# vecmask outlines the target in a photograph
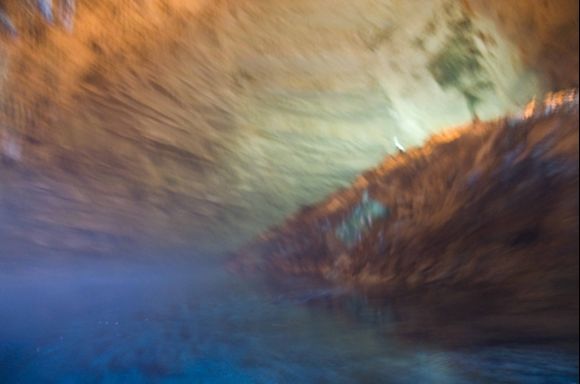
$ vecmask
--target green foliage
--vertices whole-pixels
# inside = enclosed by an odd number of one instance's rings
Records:
[[[429,70],[439,85],[443,88],[455,88],[465,96],[470,111],[474,114],[476,105],[480,99],[477,95],[482,91],[491,88],[491,82],[485,79],[485,71],[481,62],[482,54],[477,48],[472,38],[473,26],[469,19],[463,19],[454,23],[451,27],[452,31],[452,35],[438,54],[433,59],[429,65]]]
[[[470,20],[462,20],[452,25],[452,29],[453,33],[445,45],[429,65],[429,69],[435,79],[443,88],[452,87],[461,88],[463,85],[463,77],[482,71],[482,66],[480,62],[481,55],[470,36],[472,26]]]

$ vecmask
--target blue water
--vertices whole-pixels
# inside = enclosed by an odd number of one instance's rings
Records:
[[[298,281],[274,292],[257,282],[234,276],[217,265],[188,264],[184,265],[87,264],[72,266],[65,262],[61,265],[23,266],[3,269],[0,273],[0,383],[305,383],[578,383],[578,353],[553,346],[513,345],[449,348],[397,339],[389,329],[394,326],[387,310],[367,307],[350,294],[335,288],[312,285]],[[316,305],[317,299],[335,296],[341,310],[331,310],[328,305]]]

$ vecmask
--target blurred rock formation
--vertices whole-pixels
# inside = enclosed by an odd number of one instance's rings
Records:
[[[207,253],[231,250],[303,206],[320,200],[402,146],[407,148],[422,144],[426,138],[442,129],[477,118],[489,119],[520,110],[527,101],[550,90],[578,86],[578,1],[392,0],[194,0],[77,0],[73,27],[71,1],[54,2],[55,9],[69,9],[51,24],[33,1],[1,0],[2,24],[8,19],[17,36],[5,27],[0,33],[0,255],[18,254],[21,244],[32,244],[44,249],[78,252],[135,249],[136,245],[190,246]]]
[[[531,103],[522,114],[486,123],[475,123],[434,136],[421,148],[387,158],[377,167],[364,173],[349,187],[337,192],[321,203],[303,210],[283,224],[265,233],[236,256],[233,264],[239,270],[264,272],[268,276],[295,275],[317,277],[362,290],[372,297],[396,298],[404,312],[419,308],[408,303],[420,301],[425,313],[411,315],[415,319],[427,316],[429,326],[439,321],[443,326],[452,319],[465,328],[465,318],[488,330],[509,327],[509,334],[530,337],[567,337],[578,333],[579,231],[578,211],[579,203],[578,91],[550,94],[543,103]],[[408,327],[416,333],[421,326],[409,322]],[[370,209],[369,200],[383,209]],[[348,237],[343,236],[345,225],[349,228]]]

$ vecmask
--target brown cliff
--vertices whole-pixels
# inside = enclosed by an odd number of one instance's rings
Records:
[[[376,168],[365,172],[351,187],[337,192],[321,203],[304,209],[281,226],[273,229],[240,252],[234,264],[240,269],[264,271],[269,276],[292,275],[310,275],[361,289],[373,297],[388,297],[391,301],[403,303],[399,308],[423,309],[433,322],[453,323],[454,314],[461,313],[459,326],[483,320],[484,327],[510,328],[510,335],[558,336],[578,333],[578,97],[576,92],[551,94],[543,105],[532,103],[522,115],[485,123],[478,122],[434,137],[423,147],[388,158]],[[423,304],[406,306],[409,299]],[[412,321],[405,325],[413,329]]]

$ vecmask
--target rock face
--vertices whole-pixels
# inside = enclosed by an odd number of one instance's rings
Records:
[[[12,253],[19,243],[33,243],[44,249],[99,252],[134,247],[138,243],[168,246],[193,245],[201,252],[220,252],[234,248],[302,206],[318,201],[400,147],[414,146],[445,127],[478,118],[492,118],[520,108],[528,99],[558,87],[576,87],[578,58],[577,1],[529,2],[524,1],[378,0],[234,0],[76,1],[75,22],[47,24],[40,13],[15,0],[2,0],[0,7],[18,32],[18,38],[4,32],[0,38],[0,174],[0,254]]]
[[[269,275],[289,274],[312,275],[363,289],[372,295],[401,297],[419,293],[426,306],[448,302],[448,310],[459,303],[485,313],[474,317],[500,314],[521,316],[517,332],[536,332],[543,335],[560,335],[578,332],[578,207],[579,156],[578,145],[578,95],[575,91],[550,95],[543,105],[531,104],[523,115],[487,123],[476,123],[432,137],[424,147],[388,158],[376,168],[366,172],[349,188],[339,191],[320,204],[304,210],[279,227],[272,229],[241,252],[236,261],[238,268],[267,271]],[[557,313],[558,322],[546,321]],[[474,301],[486,297],[479,307]]]

